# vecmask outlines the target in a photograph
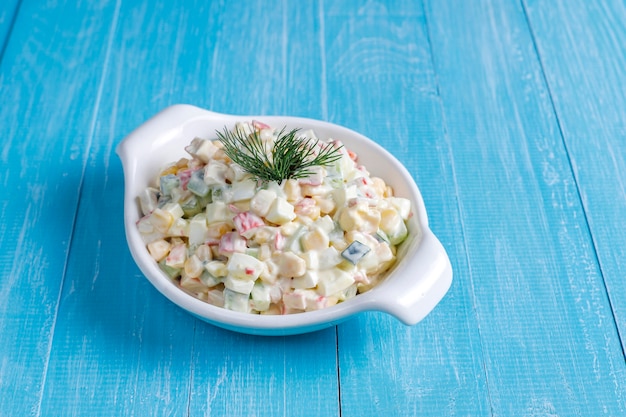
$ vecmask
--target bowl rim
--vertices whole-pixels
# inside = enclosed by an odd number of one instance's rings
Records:
[[[450,287],[452,279],[452,270],[446,251],[429,228],[426,210],[422,196],[412,176],[403,164],[381,145],[361,134],[343,126],[324,121],[294,116],[235,115],[218,113],[187,104],[179,104],[167,107],[131,132],[116,146],[116,152],[121,159],[124,173],[124,218],[126,239],[133,259],[143,274],[158,291],[171,301],[200,319],[223,328],[240,332],[263,335],[283,335],[309,332],[337,324],[363,311],[381,311],[391,314],[407,325],[415,324],[428,314],[441,300]],[[271,125],[283,124],[310,127],[316,131],[333,132],[333,136],[338,139],[358,142],[393,166],[399,179],[408,188],[419,233],[409,244],[406,250],[411,256],[416,254],[419,262],[408,259],[400,259],[386,278],[369,291],[333,306],[314,311],[285,315],[260,315],[238,312],[215,306],[197,298],[173,283],[161,270],[150,256],[136,226],[136,222],[140,217],[136,202],[137,190],[146,187],[148,182],[139,185],[136,177],[140,174],[146,175],[146,160],[140,157],[149,149],[151,153],[166,145],[181,142],[183,147],[194,139],[186,130],[191,130],[190,125],[208,126],[219,122],[218,128],[243,120],[260,120]],[[411,287],[404,290],[393,287],[396,274],[414,274],[413,269],[423,270],[415,280],[403,279]],[[161,166],[172,161],[174,157],[164,162]]]

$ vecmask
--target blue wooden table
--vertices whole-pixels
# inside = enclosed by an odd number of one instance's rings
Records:
[[[1,0],[0,5],[0,246],[0,416],[626,416],[626,4],[620,0],[211,1],[197,0],[107,0],[73,1]],[[123,173],[114,149],[124,136],[163,107],[184,102],[223,113],[301,115],[345,125],[381,143],[406,165],[423,193],[432,227],[449,253],[455,274],[450,292],[427,318],[412,328],[383,313],[366,313],[328,330],[292,337],[257,337],[228,332],[196,320],[160,295],[141,275],[126,246],[122,217]]]

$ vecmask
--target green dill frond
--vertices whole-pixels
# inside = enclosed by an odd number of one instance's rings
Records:
[[[315,166],[327,166],[342,158],[339,149],[331,144],[319,145],[319,152],[315,153],[319,143],[318,139],[305,138],[297,135],[300,129],[294,129],[286,132],[286,127],[279,132],[271,148],[267,150],[267,144],[260,138],[260,132],[256,129],[249,135],[238,129],[231,131],[225,127],[223,132],[216,131],[218,138],[224,146],[224,152],[231,160],[239,165],[256,179],[262,182],[276,181],[280,182],[286,179],[294,179],[305,178],[314,172],[310,169]]]

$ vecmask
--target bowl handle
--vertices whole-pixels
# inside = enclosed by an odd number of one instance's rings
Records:
[[[192,105],[182,104],[177,104],[167,107],[161,111],[128,135],[117,145],[116,152],[123,162],[132,155],[140,155],[145,153],[151,146],[155,146],[153,139],[172,129],[177,129],[186,122],[197,117],[205,119],[210,118],[216,119],[225,117],[225,115],[200,108]]]
[[[407,325],[414,325],[423,319],[439,303],[450,287],[453,275],[450,261],[444,248],[434,234],[426,226],[418,248],[414,256],[402,263],[394,273],[393,281],[383,283],[380,287],[381,293],[374,303],[377,310],[391,314]]]

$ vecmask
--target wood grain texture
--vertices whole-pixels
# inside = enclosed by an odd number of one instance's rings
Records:
[[[626,8],[622,2],[601,1],[592,3],[582,2],[555,2],[529,1],[524,2],[565,143],[567,147],[591,232],[616,321],[621,336],[622,346],[626,350],[626,261],[626,230],[623,226],[626,210],[626,99],[622,85],[625,79],[626,57],[626,25]]]
[[[355,2],[332,2],[325,13],[329,114],[331,121],[352,127],[383,145],[400,159],[415,177],[426,201],[431,226],[442,240],[452,259],[455,276],[451,290],[433,313],[415,327],[407,327],[387,315],[371,313],[339,326],[339,349],[341,384],[342,416],[407,415],[485,415],[489,406],[477,327],[468,290],[463,240],[458,213],[449,146],[444,131],[424,14],[420,3],[388,5],[383,2],[363,2],[353,9]]]
[[[278,2],[272,4],[253,4],[249,2],[230,2],[221,12],[217,23],[213,59],[209,62],[211,74],[207,84],[212,90],[210,105],[213,110],[237,114],[289,114],[317,118],[324,117],[324,107],[319,98],[322,88],[321,53],[318,41],[321,37],[317,2],[298,3]],[[203,325],[197,327],[194,349],[194,372],[189,409],[191,415],[239,415],[270,416],[279,415],[302,416],[339,414],[339,397],[336,354],[337,344],[334,328],[308,335],[280,338],[264,338],[236,335]]]
[[[330,415],[338,413],[336,338],[334,329],[297,338],[256,338],[223,331],[194,319],[176,308],[148,285],[132,262],[124,242],[122,223],[122,191],[121,165],[112,152],[117,142],[137,124],[167,105],[184,102],[232,113],[284,113],[287,103],[288,74],[301,70],[286,61],[286,50],[314,35],[286,25],[287,21],[268,19],[252,29],[245,30],[264,11],[242,2],[204,6],[204,2],[172,4],[168,1],[151,5],[119,3],[111,22],[111,34],[102,80],[103,94],[95,116],[96,129],[90,151],[67,275],[62,294],[48,374],[49,381],[42,400],[42,409],[56,415],[279,415],[288,410],[289,415]],[[319,117],[321,106],[300,98],[291,104],[294,112]],[[293,9],[290,16],[315,30],[307,21],[312,16],[303,9]],[[308,74],[314,85],[319,84],[319,71]],[[305,98],[317,93],[319,87],[301,93]],[[230,76],[235,82],[223,82]]]
[[[512,2],[433,2],[427,3],[427,16],[447,131],[451,142],[464,234],[468,252],[469,274],[481,338],[493,415],[524,415],[540,414],[569,415],[624,415],[625,367],[615,327],[606,293],[567,154],[522,7]]]
[[[89,17],[94,13],[110,14],[114,10],[105,3],[94,8],[86,3],[78,12],[63,4],[44,6],[35,2],[22,2],[0,66],[0,87],[4,104],[0,109],[2,143],[0,153],[3,168],[2,175],[3,192],[0,202],[3,220],[0,235],[1,270],[0,293],[0,408],[5,415],[37,415],[49,365],[49,353],[57,316],[59,298],[64,279],[80,189],[93,127],[93,111],[104,54],[100,47],[108,32],[107,19],[92,21]]]
[[[130,42],[142,28],[152,35],[150,42],[172,45],[180,32],[178,25],[161,18],[150,19],[164,11],[163,5],[153,4],[155,14],[150,14],[145,6],[138,10],[117,0],[112,6],[111,15],[99,17],[108,22],[107,36],[102,43],[105,55],[100,68],[98,103],[92,110],[93,130],[66,280],[61,297],[54,341],[51,351],[48,378],[41,405],[45,415],[185,415],[188,403],[195,320],[167,301],[148,284],[131,260],[124,242],[122,199],[123,181],[120,162],[113,151],[117,142],[135,126],[126,126],[126,120],[137,124],[167,104],[172,86],[162,82],[172,69],[172,56],[180,52],[175,48],[168,48],[169,55],[159,48],[142,47],[147,53],[162,54],[159,58],[138,54]],[[153,102],[153,93],[165,94]],[[152,24],[162,25],[158,28],[144,27]],[[139,41],[149,42],[144,37],[138,37]]]
[[[0,415],[129,416],[377,416],[381,415],[494,416],[626,416],[626,370],[624,336],[626,325],[626,233],[621,226],[626,208],[626,150],[623,81],[626,64],[626,8],[621,1],[478,0],[246,1],[158,0],[153,2],[4,0],[0,5],[0,184]],[[142,276],[126,248],[122,218],[123,169],[113,149],[126,134],[161,109],[174,103],[190,103],[219,112],[239,114],[286,114],[328,120],[357,130],[389,149],[410,171],[424,195],[431,226],[451,256],[455,277],[448,295],[423,322],[410,328],[383,313],[368,313],[321,332],[291,337],[254,337],[221,330],[191,317],[166,300]]]

